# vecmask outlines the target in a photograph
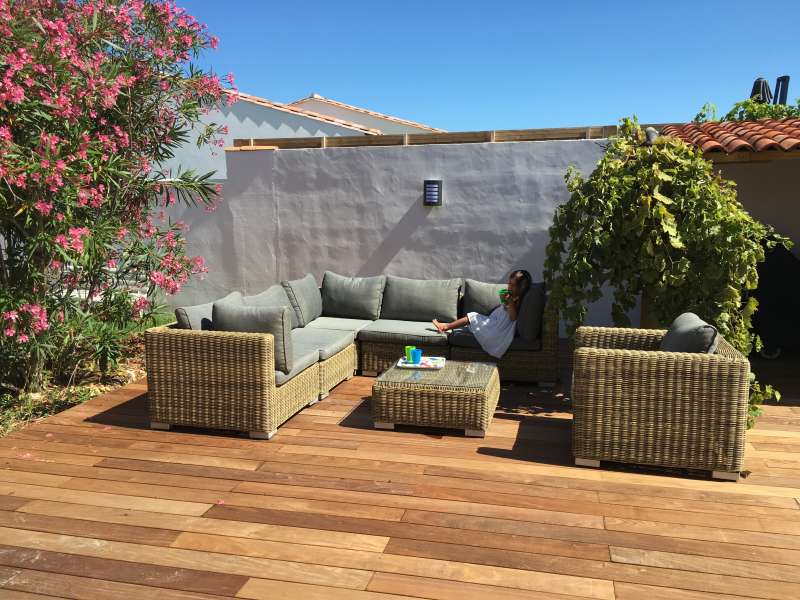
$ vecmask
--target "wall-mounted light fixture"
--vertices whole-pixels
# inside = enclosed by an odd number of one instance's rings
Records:
[[[442,180],[424,180],[423,185],[423,204],[426,206],[442,206],[443,202],[442,185]]]

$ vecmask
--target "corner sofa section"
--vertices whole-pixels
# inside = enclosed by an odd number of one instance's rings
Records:
[[[547,307],[543,284],[535,284],[524,298],[517,325],[518,334],[508,351],[499,361],[484,352],[467,328],[444,334],[435,329],[430,320],[451,321],[470,311],[488,314],[500,303],[497,292],[503,284],[489,284],[467,279],[419,280],[390,276],[352,278],[326,271],[320,287],[312,275],[275,285],[258,295],[244,297],[237,291],[214,303],[176,309],[176,324],[149,329],[145,334],[151,423],[157,429],[177,425],[245,431],[253,437],[270,439],[279,426],[304,407],[328,395],[331,389],[360,369],[362,373],[376,375],[391,367],[402,354],[405,345],[415,345],[429,355],[441,355],[455,360],[496,362],[503,380],[548,384],[557,380],[558,316]],[[258,321],[235,323],[236,314],[256,316]],[[215,331],[215,321],[237,331]]]

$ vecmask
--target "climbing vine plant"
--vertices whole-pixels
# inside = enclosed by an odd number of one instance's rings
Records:
[[[584,321],[588,304],[601,298],[605,286],[613,288],[612,319],[617,326],[631,326],[628,313],[642,296],[649,317],[660,324],[668,324],[680,313],[691,310],[716,326],[725,339],[745,355],[761,348],[761,341],[752,330],[751,319],[758,301],[747,293],[758,286],[757,264],[764,260],[765,250],[779,244],[789,247],[791,242],[751,217],[737,200],[735,184],[720,177],[699,150],[674,137],[658,137],[650,143],[635,118],[622,120],[617,137],[611,139],[595,170],[585,179],[573,168],[565,176],[570,199],[556,210],[546,253],[545,274],[552,300],[567,322],[571,332]],[[769,386],[763,387],[752,377],[749,424],[760,414],[760,404],[766,399],[780,395]]]

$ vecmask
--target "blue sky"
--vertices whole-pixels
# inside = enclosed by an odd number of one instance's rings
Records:
[[[271,0],[177,0],[220,38],[219,49],[206,55],[200,63],[222,74],[233,71],[240,90],[284,103],[315,92],[337,100],[454,131],[614,124],[622,117],[636,113],[642,122],[689,121],[706,101],[712,101],[723,111],[747,95],[756,76],[765,76],[773,87],[777,75],[790,74],[789,99],[800,98],[800,1],[638,1],[482,2],[470,1],[326,1],[278,2]]]

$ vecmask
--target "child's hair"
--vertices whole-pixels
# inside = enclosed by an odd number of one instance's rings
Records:
[[[517,298],[521,300],[530,288],[532,283],[532,278],[529,272],[523,269],[519,269],[511,272],[509,276],[509,281],[514,281],[517,291]]]

